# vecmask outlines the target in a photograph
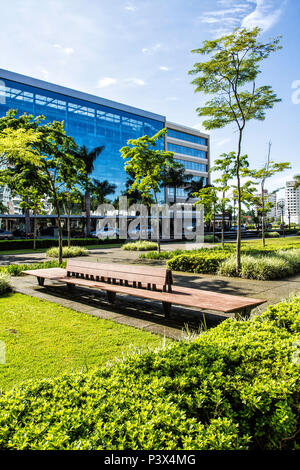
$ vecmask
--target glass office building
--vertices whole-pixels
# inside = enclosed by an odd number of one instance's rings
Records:
[[[101,181],[105,179],[117,186],[115,198],[125,189],[127,175],[124,169],[124,162],[119,151],[122,146],[126,145],[128,139],[139,137],[146,134],[151,136],[164,127],[168,127],[168,138],[160,142],[161,147],[175,152],[175,156],[185,167],[187,172],[197,176],[207,178],[209,161],[208,154],[208,137],[195,130],[177,125],[168,125],[164,116],[129,106],[29,77],[0,69],[0,117],[4,116],[9,109],[17,109],[19,114],[28,113],[35,117],[41,115],[45,116],[45,121],[64,121],[67,134],[73,137],[77,145],[84,145],[90,150],[102,144],[105,148],[96,162],[93,176]]]

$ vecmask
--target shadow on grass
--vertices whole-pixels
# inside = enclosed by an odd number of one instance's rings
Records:
[[[186,330],[192,332],[196,332],[205,325],[205,328],[211,328],[216,326],[228,317],[224,315],[201,312],[198,310],[187,309],[179,306],[172,306],[171,316],[165,319],[162,309],[161,303],[156,301],[136,298],[122,294],[117,294],[116,300],[113,305],[108,302],[104,291],[78,287],[71,292],[63,285],[56,285],[52,284],[41,288],[37,288],[39,292],[69,301],[70,300],[78,302],[81,304],[110,313],[114,313],[138,320],[143,320],[156,325],[170,327],[181,331]],[[67,306],[69,309],[73,306]]]

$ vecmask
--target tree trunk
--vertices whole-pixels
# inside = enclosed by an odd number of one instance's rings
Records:
[[[90,193],[88,189],[86,190],[85,199],[86,218],[86,237],[88,238],[90,237],[91,227],[90,208]]]
[[[262,185],[261,191],[261,195],[262,213],[261,219],[262,227],[262,246],[265,247],[265,216],[264,211],[265,207],[264,202],[264,188]]]
[[[225,224],[225,217],[224,208],[222,211],[222,228],[221,239],[222,247],[224,250],[224,240]],[[223,192],[223,194],[223,199],[225,196]]]
[[[34,215],[34,222],[33,239],[33,248],[35,251],[36,247],[36,243],[37,227],[37,222],[36,218],[37,212],[35,208]]]
[[[237,228],[236,251],[236,272],[238,276],[241,269],[241,192],[240,169],[240,160],[241,150],[242,134],[242,130],[240,127],[239,132],[238,150],[237,157],[236,174],[237,182],[237,219]]]
[[[158,215],[157,216],[158,235],[158,237],[157,242],[158,246],[157,250],[159,254],[161,252],[160,239],[160,226],[159,213],[159,209],[157,212]],[[155,201],[158,208],[158,205],[156,193],[154,193],[155,199]]]
[[[57,215],[58,231],[58,243],[59,253],[58,258],[60,266],[61,265],[63,260],[63,236],[62,232],[61,215],[60,210],[59,203],[56,196],[56,193],[54,193],[54,204],[56,211]]]
[[[25,231],[27,236],[31,233],[31,229],[30,214],[30,210],[27,208],[26,207],[24,211],[25,219]],[[28,197],[26,197],[25,200],[26,203],[28,203]]]
[[[70,210],[68,213],[67,224],[68,240],[68,246],[70,249],[71,243],[71,234],[70,219]]]

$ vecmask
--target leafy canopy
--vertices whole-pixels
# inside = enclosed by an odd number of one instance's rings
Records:
[[[204,41],[203,46],[191,52],[204,56],[210,55],[208,60],[195,63],[189,74],[198,76],[191,82],[196,86],[195,91],[214,95],[214,97],[203,106],[196,109],[200,116],[206,116],[210,117],[203,122],[204,128],[209,129],[221,128],[236,121],[239,127],[243,127],[246,121],[253,119],[261,120],[265,118],[266,109],[272,108],[275,103],[280,101],[270,86],[264,86],[256,87],[256,80],[260,72],[259,65],[262,60],[267,58],[271,53],[281,48],[279,44],[279,37],[266,44],[260,43],[257,39],[260,32],[258,27],[250,31],[245,28],[236,29],[230,34],[211,41]],[[251,84],[250,90],[245,86]]]

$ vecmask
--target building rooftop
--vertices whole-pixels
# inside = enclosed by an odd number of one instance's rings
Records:
[[[165,116],[124,104],[110,100],[94,95],[51,83],[14,72],[8,71],[0,68],[0,80],[8,80],[49,91],[78,99],[105,106],[113,109],[117,109],[123,111],[159,121],[165,123],[166,119]]]

